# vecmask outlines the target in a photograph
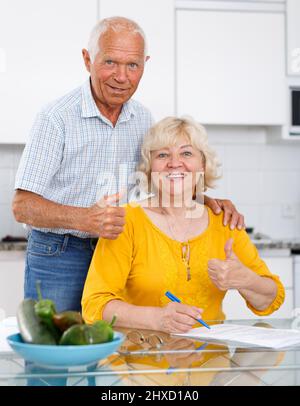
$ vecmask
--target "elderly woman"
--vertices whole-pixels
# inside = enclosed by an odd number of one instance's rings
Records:
[[[195,318],[201,317],[206,320],[221,320],[225,318],[222,308],[222,301],[228,289],[237,289],[250,309],[257,315],[264,316],[270,314],[279,308],[284,299],[284,289],[278,277],[271,274],[244,230],[233,230],[222,224],[222,215],[217,216],[201,202],[201,193],[208,187],[212,187],[217,177],[217,162],[215,154],[209,146],[205,129],[190,118],[179,118],[167,117],[151,128],[144,140],[140,170],[144,173],[151,191],[151,197],[126,207],[126,223],[123,231],[116,240],[100,239],[93,257],[85,284],[82,301],[83,315],[88,324],[98,319],[110,320],[117,314],[117,326],[152,329],[167,332],[187,332],[195,323]],[[168,290],[181,299],[181,303],[173,303],[164,295]]]

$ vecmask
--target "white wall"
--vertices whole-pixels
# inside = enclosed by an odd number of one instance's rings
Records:
[[[20,145],[6,145],[0,144],[0,239],[7,235],[21,236],[25,235],[25,231],[21,225],[15,222],[11,209],[11,203],[14,191],[14,179],[18,165],[24,146]]]
[[[235,203],[239,210],[245,214],[247,225],[254,226],[256,230],[269,235],[273,238],[300,238],[300,143],[292,145],[287,144],[275,145],[266,143],[264,129],[257,127],[207,127],[211,145],[215,148],[223,165],[223,177],[218,183],[217,189],[208,194],[222,198],[229,198]],[[14,184],[14,178],[23,147],[19,145],[0,145],[0,239],[7,234],[24,235],[24,229],[14,221],[10,208]],[[288,218],[282,217],[282,206],[285,202],[289,204],[295,212],[295,218]]]

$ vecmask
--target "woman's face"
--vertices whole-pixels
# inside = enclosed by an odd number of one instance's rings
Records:
[[[171,196],[184,196],[186,198],[190,198],[193,196],[195,187],[202,173],[203,175],[205,169],[203,155],[197,148],[193,147],[187,139],[183,136],[178,138],[177,143],[151,152],[151,163],[152,183],[156,189]]]

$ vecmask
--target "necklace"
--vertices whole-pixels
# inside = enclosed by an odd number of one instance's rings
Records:
[[[187,276],[187,281],[191,280],[190,259],[190,248],[189,241],[185,241],[186,236],[188,231],[190,227],[192,217],[191,216],[187,227],[182,238],[183,242],[178,240],[174,234],[171,226],[168,220],[168,215],[165,214],[164,210],[162,210],[162,215],[163,213],[168,228],[173,239],[180,242],[181,244],[181,258],[186,268]]]

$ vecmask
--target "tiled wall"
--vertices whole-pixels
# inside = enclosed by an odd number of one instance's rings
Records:
[[[272,144],[272,138],[266,135],[265,130],[261,128],[252,128],[242,127],[217,129],[212,127],[208,129],[210,140],[222,163],[223,171],[223,177],[218,183],[218,187],[210,195],[230,198],[245,216],[247,225],[255,227],[255,231],[263,233],[275,238],[300,238],[300,140],[292,144],[287,141],[279,144]]]
[[[217,152],[223,166],[223,177],[218,183],[217,189],[208,193],[212,196],[229,198],[235,203],[239,210],[245,214],[247,226],[254,226],[255,230],[269,235],[274,238],[300,238],[300,141],[292,145],[288,143],[271,145],[263,128],[253,127],[207,127],[210,142]],[[19,235],[24,235],[23,227],[15,222],[11,213],[11,201],[13,193],[14,177],[23,148],[24,146],[0,145],[0,238],[8,234]]]

